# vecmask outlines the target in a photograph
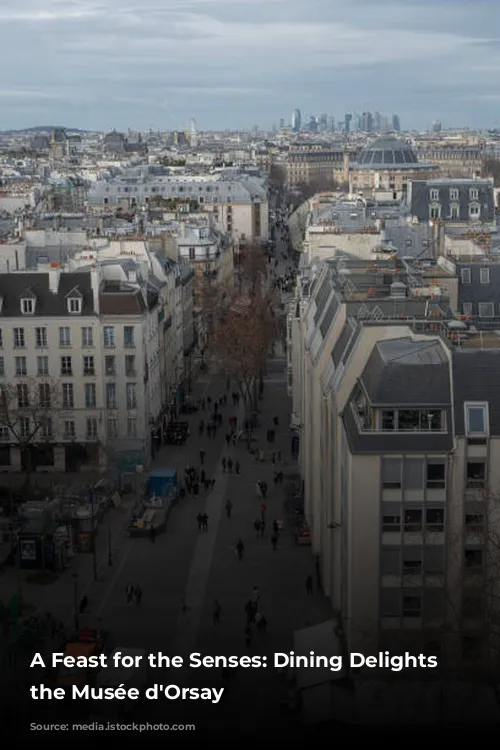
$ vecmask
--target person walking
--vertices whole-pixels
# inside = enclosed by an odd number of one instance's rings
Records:
[[[202,531],[203,525],[203,515],[200,513],[199,512],[196,518],[198,526],[198,530],[201,531]]]
[[[219,602],[217,599],[214,601],[213,612],[213,625],[215,626],[220,624],[221,607]]]
[[[203,532],[208,532],[208,521],[209,519],[207,514],[205,512],[202,516],[202,528]]]
[[[130,606],[132,602],[134,594],[134,589],[133,584],[129,583],[126,588],[126,600],[127,606]]]
[[[227,462],[225,457],[224,456],[221,460],[221,462],[223,473],[226,473],[226,468]]]
[[[241,462],[237,461],[235,463],[235,471],[236,475],[240,475],[240,463]]]
[[[231,474],[232,474],[233,466],[233,462],[231,458],[228,458],[227,463],[228,473]]]
[[[201,449],[199,452],[200,462],[201,466],[204,466],[204,462],[206,453],[205,450]]]
[[[230,519],[233,506],[233,505],[230,499],[228,499],[225,505],[226,515],[228,519]]]
[[[241,539],[239,539],[236,546],[236,551],[239,561],[242,561],[244,552],[244,544]]]
[[[313,577],[309,574],[306,579],[306,592],[308,596],[312,596],[313,594]]]
[[[278,539],[278,535],[274,533],[273,534],[271,537],[271,542],[273,550],[273,551],[277,551]]]
[[[256,538],[258,539],[260,535],[261,521],[260,519],[256,519],[254,523],[254,527],[256,534]]]
[[[265,534],[266,523],[265,520],[261,520],[260,523],[260,537],[263,538]]]

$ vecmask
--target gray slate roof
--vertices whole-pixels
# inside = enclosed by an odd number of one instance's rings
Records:
[[[451,404],[451,394],[448,361],[439,342],[435,341],[413,341],[409,339],[395,339],[380,342],[376,344],[361,377],[361,381],[372,406],[446,406]]]
[[[477,350],[467,350],[453,351],[452,357],[453,369],[455,429],[457,435],[463,436],[465,432],[464,417],[464,403],[470,401],[488,402],[489,406],[489,421],[490,435],[500,436],[500,349],[489,349]]]
[[[75,296],[82,296],[82,316],[95,315],[94,300],[91,284],[90,274],[81,272],[67,273],[61,273],[59,279],[59,286],[57,294],[51,292],[49,286],[49,273],[24,273],[0,274],[0,296],[2,300],[2,305],[0,313],[1,318],[21,316],[21,298],[28,288],[36,295],[35,315],[26,315],[26,319],[33,318],[68,316],[67,299],[68,294],[75,289]]]

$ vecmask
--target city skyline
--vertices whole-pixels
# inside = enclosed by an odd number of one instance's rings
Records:
[[[240,0],[230,3],[224,0],[151,0],[140,11],[131,0],[107,0],[103,6],[84,0],[70,2],[27,0],[20,6],[11,0],[5,0],[0,11],[4,80],[0,96],[2,130],[55,123],[95,130],[129,128],[171,130],[184,128],[190,117],[195,116],[200,130],[249,128],[255,123],[268,130],[283,117],[288,122],[294,107],[306,112],[331,112],[338,118],[350,110],[397,112],[406,128],[425,129],[437,118],[446,126],[497,127],[500,122],[496,110],[500,89],[494,75],[500,61],[498,42],[490,31],[500,19],[500,7],[491,0],[479,0],[484,13],[465,3],[444,0],[430,4],[388,1],[376,4],[355,0],[347,8],[335,0],[314,0],[306,6],[293,0]]]

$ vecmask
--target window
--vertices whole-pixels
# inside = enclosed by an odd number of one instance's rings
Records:
[[[9,440],[10,432],[8,426],[4,425],[0,425],[0,442],[5,442]]]
[[[136,376],[135,356],[133,355],[125,355],[125,372],[126,376]]]
[[[489,268],[481,268],[480,271],[480,283],[483,284],[489,284],[490,282],[490,272]]]
[[[400,552],[400,548],[385,548],[381,550],[380,570],[382,575],[394,575],[399,576],[401,573]]]
[[[107,427],[108,437],[111,438],[117,438],[118,434],[118,427],[117,420],[114,418],[108,418],[107,423]]]
[[[42,376],[49,376],[49,360],[48,356],[38,356],[37,359],[37,375]]]
[[[427,507],[426,510],[426,530],[436,532],[444,532],[444,508],[437,508]]]
[[[469,209],[469,215],[471,219],[480,217],[480,205],[470,204]]]
[[[469,192],[469,196],[471,201],[477,201],[479,198],[479,190],[476,188],[471,188]]]
[[[94,358],[93,356],[83,356],[83,374],[86,376],[91,376],[95,375],[95,371]]]
[[[82,309],[82,299],[79,297],[69,297],[67,303],[68,313],[73,314],[80,314]]]
[[[4,357],[0,357],[0,376],[4,376],[5,374]]]
[[[397,423],[397,418],[395,410],[382,410],[381,415],[381,427],[383,431],[391,431],[396,429]]]
[[[382,458],[382,489],[401,489],[401,459]]]
[[[417,532],[422,530],[422,509],[406,509],[404,515],[404,532]]]
[[[115,348],[115,331],[114,327],[110,326],[104,326],[103,334],[104,336],[104,347],[109,348]]]
[[[469,489],[481,489],[485,487],[486,483],[486,466],[485,462],[468,461],[466,471],[466,487]]]
[[[483,565],[483,550],[479,549],[466,549],[464,553],[464,560],[466,571],[475,572],[481,572]]]
[[[386,502],[382,504],[382,530],[385,532],[399,532],[401,527],[401,508],[397,503]]]
[[[403,617],[408,617],[417,618],[421,617],[421,597],[418,595],[410,595],[406,596],[403,596]]]
[[[26,357],[15,357],[15,374],[18,376],[27,376],[27,362]]]
[[[93,383],[85,383],[85,408],[96,408],[96,385]]]
[[[457,205],[451,205],[450,210],[450,219],[454,220],[458,220],[459,218],[459,206]]]
[[[135,348],[134,335],[134,326],[124,326],[124,344],[125,348]]]
[[[30,417],[24,417],[19,420],[19,427],[20,437],[26,439],[30,438],[31,426]]]
[[[65,409],[70,409],[74,408],[74,389],[73,384],[69,383],[64,383],[62,386],[62,407]]]
[[[47,439],[51,438],[53,435],[53,427],[52,418],[43,416],[40,420],[40,426],[39,433],[42,438]]]
[[[431,205],[429,211],[429,215],[430,219],[436,219],[440,218],[440,215],[441,209],[439,205]]]
[[[65,356],[61,357],[61,375],[72,375],[72,360],[71,356]]]
[[[422,574],[423,566],[422,560],[423,556],[422,549],[419,547],[405,547],[403,551],[403,576],[413,576]]]
[[[35,330],[36,347],[48,347],[47,328],[43,327],[37,327]]]
[[[137,436],[137,419],[133,418],[128,418],[127,421],[127,436],[131,438],[136,438]]]
[[[430,200],[433,201],[438,201],[439,199],[439,190],[437,189],[431,189],[430,192]]]
[[[116,375],[116,360],[115,356],[111,356],[107,355],[109,356],[105,356],[105,374],[108,376],[112,376]]]
[[[13,344],[14,348],[24,348],[25,344],[25,335],[24,328],[13,328]]]
[[[479,317],[486,318],[493,318],[495,313],[494,310],[494,302],[478,302]]]
[[[64,439],[74,439],[76,435],[75,423],[74,420],[64,420]]]
[[[468,436],[479,436],[487,437],[489,433],[488,406],[488,403],[472,402],[465,403],[465,421],[466,431]]]
[[[106,409],[117,409],[116,390],[116,385],[113,383],[106,383]]]
[[[98,437],[98,427],[96,418],[86,418],[86,435],[87,439],[93,439]]]
[[[444,547],[443,545],[427,545],[425,548],[425,559],[424,564],[425,572],[429,574],[440,574],[444,573],[445,564]]]
[[[476,533],[480,534],[485,532],[485,517],[483,513],[465,513],[465,521],[466,533]]]
[[[133,409],[137,408],[137,389],[135,383],[126,383],[126,393],[127,409]]]
[[[423,490],[424,486],[424,463],[423,459],[405,459],[404,463],[403,484],[405,490]]]
[[[189,250],[189,258],[190,260],[194,260],[195,258],[195,249],[194,247],[190,247]]]
[[[461,272],[461,283],[464,284],[470,284],[471,282],[471,269],[467,268],[462,268],[460,274]]]
[[[43,409],[50,408],[51,406],[51,391],[50,384],[46,383],[39,383],[38,389],[39,407]]]
[[[71,343],[70,328],[68,327],[59,327],[59,347],[70,347]]]
[[[21,311],[23,315],[33,315],[35,308],[35,299],[31,297],[27,298],[21,298]]]
[[[435,463],[433,462],[427,462],[427,470],[426,485],[427,489],[445,489],[445,464],[440,462]]]
[[[93,347],[93,329],[90,327],[84,327],[81,329],[82,333],[82,347]]]
[[[450,197],[450,201],[458,201],[459,199],[459,190],[456,188],[451,188],[450,191],[449,195]]]
[[[473,303],[469,302],[463,302],[462,307],[463,315],[467,316],[471,316],[473,311]]]
[[[27,384],[18,384],[16,388],[17,393],[18,409],[29,408],[29,392]]]

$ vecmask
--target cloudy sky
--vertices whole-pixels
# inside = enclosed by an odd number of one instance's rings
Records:
[[[445,126],[500,127],[500,0],[267,0],[0,0],[0,130],[50,124],[101,130],[150,127],[163,130],[186,128],[190,117],[195,117],[198,129],[269,127],[299,107],[304,115],[328,113],[340,119],[344,112],[379,111],[386,114],[399,113],[403,127],[426,128],[437,117]]]

